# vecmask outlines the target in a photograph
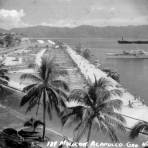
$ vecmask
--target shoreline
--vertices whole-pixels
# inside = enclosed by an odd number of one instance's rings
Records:
[[[55,122],[58,122],[53,120],[50,124],[48,120],[49,126],[46,130],[47,130],[47,136],[50,135],[50,134],[53,130],[55,135],[56,134],[57,136],[57,132],[64,137],[69,137],[70,140],[72,138],[71,133],[72,135],[72,129],[68,128],[67,127],[62,130],[61,130],[59,126],[56,125],[57,123]],[[79,65],[82,66],[83,64],[86,65],[85,64],[89,64],[91,68],[92,70],[94,66],[94,65],[91,64],[91,66],[90,63],[86,60],[84,58],[84,63],[83,62]],[[119,134],[121,138],[121,142],[123,138],[123,143],[126,139],[127,142],[127,139],[126,138],[128,137],[125,138],[124,139],[122,134]],[[88,76],[86,76],[87,79],[88,77],[89,75],[89,77],[93,77],[91,78],[94,79],[94,75],[93,74],[89,74]],[[127,107],[126,106],[126,105],[124,107],[124,108],[127,112],[127,115],[129,115],[129,112]],[[133,125],[133,120],[131,119],[132,120],[127,119],[129,123]],[[101,142],[103,139],[99,133],[100,137],[100,140],[97,140]],[[102,72],[100,69],[99,72],[101,71],[101,74],[103,73],[103,77],[104,76],[106,76],[106,74]],[[125,101],[124,103],[126,104],[127,103],[129,102],[125,100],[127,99],[125,97],[124,101]],[[139,140],[140,138],[139,142],[143,140],[140,140],[144,138],[142,138],[141,139],[141,134],[140,133]],[[73,48],[72,50],[68,45],[68,47],[65,51],[69,50],[69,47],[73,52]],[[133,97],[129,92],[128,96],[126,96],[127,98],[130,94],[131,96],[130,95],[131,99]],[[130,130],[127,130],[126,136],[128,135],[128,131]],[[86,70],[89,67],[85,66]],[[115,81],[116,83],[114,84],[119,84]],[[141,110],[140,107],[139,110]],[[142,114],[144,113],[142,112],[141,112]],[[57,124],[59,125],[61,123]],[[94,139],[96,138],[94,137],[93,137]],[[69,54],[68,55],[71,57]],[[80,57],[82,56],[77,56]],[[76,65],[78,66],[77,63]],[[123,88],[122,89],[125,91]],[[133,111],[134,113],[134,108]],[[144,116],[146,113],[145,111],[145,113]],[[82,74],[81,72],[80,74]],[[85,74],[87,74],[86,72]],[[128,141],[130,141],[129,139]],[[135,142],[137,142],[136,140]],[[41,59],[41,56],[40,57]],[[27,119],[27,116],[26,117]],[[142,136],[143,137],[143,134]],[[108,139],[107,140],[108,142]]]
[[[137,102],[140,100],[135,100],[135,97],[118,83],[114,80],[111,78],[107,77],[107,74],[102,71],[98,68],[97,68],[87,60],[85,59],[81,56],[76,53],[70,46],[66,45],[67,49],[66,47],[67,54],[68,53],[72,59],[76,64],[81,71],[81,72],[86,79],[86,80],[90,79],[92,83],[93,82],[95,81],[94,74],[98,80],[99,79],[102,77],[106,78],[107,79],[111,82],[112,85],[113,86],[108,89],[115,89],[113,88],[120,89],[123,93],[122,97],[118,97],[119,100],[120,98],[123,102],[122,111],[121,109],[120,113],[127,116],[132,116],[130,117],[134,118],[148,122],[148,117],[147,117],[144,115],[148,113],[148,108],[147,106],[142,104],[142,102]],[[128,128],[132,128],[137,122],[136,120],[125,117],[127,122],[127,126]],[[133,106],[133,108],[128,107],[129,100],[130,101],[136,103],[140,103],[139,106]]]
[[[113,86],[108,89],[115,89],[113,88],[120,89],[123,93],[122,97],[121,97],[117,99],[121,99],[123,102],[122,111],[121,109],[120,113],[126,116],[131,116],[131,118],[135,118],[141,120],[147,121],[148,123],[148,116],[146,119],[144,115],[147,113],[148,113],[148,108],[147,106],[142,104],[143,103],[138,100],[135,100],[135,97],[118,83],[114,80],[111,78],[107,77],[107,74],[99,69],[100,68],[97,68],[87,60],[80,55],[75,52],[69,45],[65,44],[66,46],[66,47],[65,51],[76,65],[82,75],[84,76],[85,80],[91,80],[91,82],[94,82],[95,80],[94,74],[98,80],[99,79],[102,77],[103,77],[109,80]],[[42,55],[48,50],[44,48],[43,49],[39,51],[36,55],[36,59],[35,60],[36,64],[40,65]],[[21,84],[16,82],[10,81],[10,86],[22,90],[25,85]],[[127,127],[130,128],[134,126],[137,122],[136,120],[125,117],[127,121]],[[129,100],[130,101],[135,103],[133,104],[138,104],[137,106],[133,106],[133,108],[128,107]]]

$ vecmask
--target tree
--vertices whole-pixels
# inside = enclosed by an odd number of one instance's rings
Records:
[[[7,76],[8,72],[8,70],[3,63],[0,63],[0,90],[2,93],[3,89],[3,85],[8,85],[9,77]]]
[[[145,131],[147,131],[148,133],[148,123],[144,121],[140,121],[142,122],[138,122],[132,129],[130,133],[130,138],[132,139],[136,139],[134,138],[138,137],[139,133]]]
[[[0,134],[0,139],[1,143],[0,141],[0,146],[6,148],[6,147],[9,148],[7,147],[11,148],[9,147],[14,148],[21,148],[19,147],[24,148],[31,148],[31,143],[24,140],[24,139],[20,134],[19,136],[19,132],[16,130],[12,128],[7,128],[3,130]]]
[[[37,74],[23,74],[21,77],[22,80],[27,79],[29,79],[33,81],[33,83],[32,84],[25,87],[24,90],[24,91],[28,93],[22,98],[20,105],[23,106],[27,103],[28,103],[28,106],[26,112],[31,111],[31,109],[37,106],[36,114],[37,116],[38,112],[41,103],[42,101],[43,107],[43,124],[44,122],[43,131],[43,137],[42,135],[43,141],[45,136],[46,120],[46,111],[48,112],[49,118],[50,119],[52,119],[52,110],[55,109],[55,110],[59,115],[61,107],[61,106],[65,107],[65,103],[64,102],[66,98],[67,95],[66,95],[65,91],[68,91],[69,89],[65,81],[61,80],[58,80],[57,77],[58,76],[61,74],[65,74],[65,71],[61,70],[59,70],[57,65],[52,61],[55,59],[49,59],[49,57],[45,56],[42,58],[41,65],[41,66],[37,68]]]
[[[103,69],[105,68],[101,69],[106,73],[107,73],[107,76],[112,78],[113,79],[118,82],[120,82],[120,77],[119,73],[116,72],[110,69]]]
[[[91,55],[90,54],[90,50],[89,49],[85,49],[82,51],[82,55],[85,59],[90,60]]]
[[[13,35],[11,34],[7,34],[4,38],[5,44],[6,42],[6,47],[7,47],[11,46],[14,41]]]
[[[92,129],[95,127],[96,131],[101,131],[109,135],[112,141],[115,142],[119,141],[118,137],[117,137],[115,128],[122,130],[120,131],[125,131],[125,126],[124,128],[125,119],[118,113],[114,111],[116,110],[120,110],[122,103],[122,101],[118,99],[111,99],[111,97],[121,95],[123,94],[118,90],[107,90],[107,88],[110,84],[109,83],[106,79],[102,78],[100,78],[98,82],[97,79],[94,84],[90,84],[88,91],[81,90],[77,89],[72,91],[70,95],[68,100],[70,101],[74,101],[78,102],[79,105],[74,107],[70,107],[62,113],[62,121],[63,125],[68,124],[77,123],[75,128],[74,131],[74,141],[78,142],[87,132],[87,142],[89,143],[90,138]]]

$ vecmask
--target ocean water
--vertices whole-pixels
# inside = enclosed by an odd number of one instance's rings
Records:
[[[90,38],[74,38],[76,39],[71,38],[69,38],[64,39],[58,39],[65,42],[69,44],[74,47],[80,43],[81,43],[82,47],[90,48],[91,49],[91,53],[94,57],[98,59],[102,65],[103,66],[107,68],[110,68],[116,71],[120,74],[120,80],[122,85],[129,91],[134,95],[138,97],[140,96],[143,100],[144,99],[146,104],[148,105],[148,59],[108,59],[105,53],[114,52],[120,52],[123,50],[144,49],[142,50],[148,51],[148,44],[119,44],[117,43],[117,39],[110,39]]]

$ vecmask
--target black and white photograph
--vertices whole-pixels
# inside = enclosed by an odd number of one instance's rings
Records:
[[[148,0],[0,0],[0,148],[148,148]]]

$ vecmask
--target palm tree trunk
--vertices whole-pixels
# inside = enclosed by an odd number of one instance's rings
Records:
[[[87,141],[87,143],[86,148],[88,148],[90,138],[91,134],[91,131],[92,123],[91,123],[88,130]]]
[[[46,122],[46,92],[45,91],[47,90],[44,90],[43,93],[43,124],[44,122],[43,129],[43,136],[42,137],[44,141],[45,136]]]

